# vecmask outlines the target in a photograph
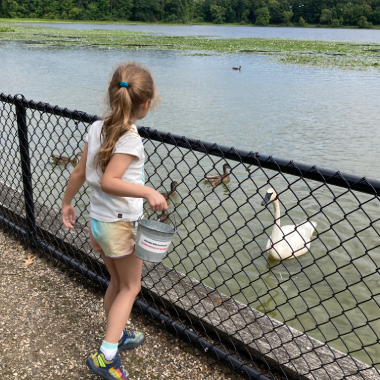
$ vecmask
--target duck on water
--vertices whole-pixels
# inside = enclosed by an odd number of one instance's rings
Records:
[[[228,169],[232,169],[231,168],[229,164],[224,164],[223,167],[223,174],[218,174],[220,173],[214,174],[209,174],[205,176],[205,179],[209,181],[213,186],[216,184],[222,183],[229,182],[230,178],[230,174],[228,171]]]
[[[70,163],[74,165],[74,166],[77,165],[78,161],[78,158],[82,156],[82,152],[78,152],[72,159],[68,157],[60,155],[52,155],[54,154],[49,155],[49,156],[53,162],[54,163],[57,165],[65,165]]]

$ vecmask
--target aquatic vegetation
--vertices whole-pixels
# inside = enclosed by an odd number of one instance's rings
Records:
[[[0,41],[20,41],[31,46],[45,44],[51,46],[90,46],[100,48],[129,49],[145,49],[174,50],[187,52],[186,55],[201,56],[209,56],[213,54],[256,54],[273,56],[274,61],[282,64],[355,70],[361,70],[372,69],[378,71],[380,67],[380,44],[372,43],[356,43],[337,41],[319,41],[284,39],[242,38],[229,39],[221,38],[212,38],[204,36],[165,36],[146,33],[121,30],[70,30],[45,28],[35,25],[29,26],[12,24],[12,28],[5,33],[0,33]],[[9,29],[9,24],[0,24],[0,31],[5,28]]]
[[[280,56],[276,57],[278,62],[290,65],[296,65],[304,67],[338,68],[348,70],[362,70],[375,69],[377,72],[379,68],[380,57],[371,57],[365,56],[363,57],[355,55],[349,55],[342,57],[333,56],[329,56],[325,54],[319,54],[299,55],[295,54],[291,56]]]
[[[0,33],[5,32],[14,32],[15,30],[11,28],[7,27],[0,27]]]

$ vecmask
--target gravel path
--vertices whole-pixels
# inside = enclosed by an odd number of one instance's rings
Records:
[[[70,278],[67,271],[61,271],[42,258],[37,258],[34,264],[26,266],[22,262],[30,251],[24,249],[21,243],[0,229],[0,380],[21,379],[86,379],[101,380],[89,371],[85,364],[86,359],[92,351],[100,345],[105,332],[105,320],[102,306],[103,298],[101,293],[84,286],[85,280],[78,279],[76,274]],[[132,315],[127,328],[145,331],[147,341],[140,347],[134,350],[122,353],[122,362],[133,380],[152,379],[199,379],[220,380],[237,379],[227,368],[222,368],[217,364],[210,364],[207,357],[185,347],[181,348],[177,339],[168,340],[166,334],[150,321],[145,321],[140,315]]]

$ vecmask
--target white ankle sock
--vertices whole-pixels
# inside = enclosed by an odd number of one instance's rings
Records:
[[[104,355],[105,359],[110,361],[114,358],[117,352],[118,345],[116,342],[115,344],[109,343],[103,340],[100,350]]]

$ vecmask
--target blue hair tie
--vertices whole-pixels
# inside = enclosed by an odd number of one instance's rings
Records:
[[[125,87],[126,88],[130,87],[129,86],[128,83],[123,81],[121,83],[120,81],[119,88]]]

